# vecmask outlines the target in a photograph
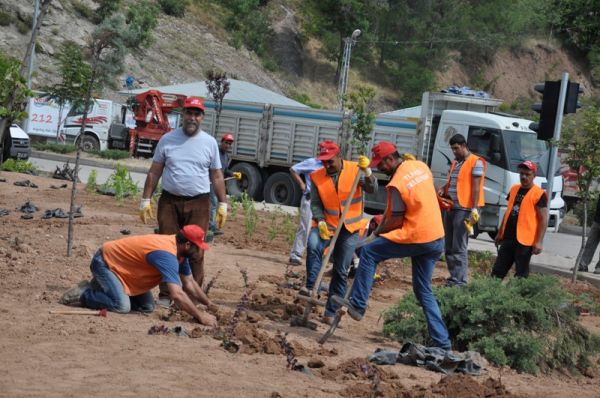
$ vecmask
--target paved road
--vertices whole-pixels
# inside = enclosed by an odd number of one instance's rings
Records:
[[[557,274],[568,277],[578,254],[581,243],[581,236],[555,232],[549,229],[545,236],[543,253],[532,257],[532,271]],[[30,159],[33,164],[41,170],[53,172],[57,166],[62,167],[67,159],[70,159],[72,167],[74,162],[74,157],[45,153],[34,153]],[[105,160],[91,161],[87,160],[80,168],[79,179],[85,183],[92,169],[97,171],[97,183],[103,183],[114,171]],[[482,234],[476,239],[469,239],[469,249],[479,251],[485,250],[496,253],[496,249],[492,240],[486,234]],[[132,177],[139,187],[143,187],[147,169],[138,167],[130,168]],[[256,208],[269,211],[275,209],[294,214],[298,208],[261,203]],[[592,273],[581,273],[581,277],[600,287],[600,276]],[[592,270],[599,257],[597,252],[590,266]],[[150,163],[148,160],[148,168]]]

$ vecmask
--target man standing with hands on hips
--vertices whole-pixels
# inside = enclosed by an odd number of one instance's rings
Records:
[[[447,286],[464,286],[468,281],[468,243],[469,229],[479,221],[479,208],[484,206],[485,202],[483,189],[486,169],[486,161],[469,151],[465,137],[460,134],[456,134],[450,138],[449,144],[455,157],[451,164],[447,183],[438,191],[438,195],[448,197],[453,201],[453,208],[444,213],[445,245],[445,256],[450,276],[447,281]]]
[[[215,138],[201,130],[205,107],[201,97],[189,97],[185,100],[182,126],[164,135],[160,140],[156,148],[152,163],[146,178],[140,206],[140,217],[144,223],[153,216],[151,197],[162,177],[162,191],[158,204],[157,216],[160,234],[175,234],[186,225],[194,224],[200,226],[204,231],[208,231],[210,205],[209,192],[212,183],[219,202],[215,221],[218,228],[223,228],[227,215],[227,200],[219,153],[219,147]],[[189,260],[194,279],[201,287],[204,277],[204,250],[200,249]],[[159,303],[169,304],[168,291],[165,285],[160,284]]]

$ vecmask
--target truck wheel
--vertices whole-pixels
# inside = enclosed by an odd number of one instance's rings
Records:
[[[294,206],[298,206],[302,193],[299,187],[292,179],[289,173],[281,172],[276,172],[268,178],[265,184],[263,193],[265,202],[283,205]]]
[[[244,162],[240,162],[231,167],[232,172],[242,172],[242,179],[239,181],[233,181],[227,185],[229,192],[229,194],[235,197],[239,197],[244,192],[245,192],[256,200],[262,200],[263,186],[263,182],[261,174],[257,167],[251,164]]]
[[[81,139],[81,146],[83,151],[85,152],[98,151],[100,150],[100,146],[99,142],[94,136],[88,135],[84,135]]]

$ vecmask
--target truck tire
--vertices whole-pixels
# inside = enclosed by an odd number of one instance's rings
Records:
[[[302,192],[300,191],[300,187],[293,181],[289,173],[281,172],[277,172],[269,176],[265,184],[263,192],[264,200],[269,203],[292,206],[297,206],[300,201]]]
[[[99,151],[100,149],[100,145],[98,139],[91,135],[85,135],[80,139],[83,152]],[[79,146],[79,139],[77,143]]]
[[[242,179],[239,181],[232,181],[233,183],[228,184],[229,194],[235,197],[239,197],[244,192],[245,192],[256,200],[262,200],[263,186],[263,182],[261,174],[257,167],[251,164],[245,162],[241,162],[234,165],[229,169],[233,172],[242,172]]]

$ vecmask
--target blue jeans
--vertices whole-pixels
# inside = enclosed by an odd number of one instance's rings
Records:
[[[114,273],[107,266],[103,258],[101,250],[98,250],[92,260],[90,267],[95,283],[92,283],[92,287],[83,291],[80,299],[83,306],[92,309],[106,309],[110,311],[121,313],[127,313],[132,310],[144,312],[152,312],[154,309],[154,302],[151,290],[138,296],[128,296],[125,292],[122,283]]]
[[[329,287],[328,298],[325,309],[325,316],[333,316],[339,307],[330,300],[333,295],[344,297],[346,291],[348,270],[356,244],[358,240],[358,232],[351,233],[343,227],[338,237],[334,248],[329,248],[334,250],[332,254],[333,262],[333,272]],[[306,287],[312,290],[322,265],[322,259],[324,250],[329,244],[331,240],[322,240],[319,235],[319,231],[317,227],[313,227],[309,234],[307,248],[307,276]]]
[[[378,237],[372,242],[362,248],[359,266],[357,270],[351,292],[351,304],[359,311],[364,313],[367,307],[368,298],[372,287],[377,264],[382,261],[392,258],[412,257],[412,281],[414,293],[423,310],[427,324],[430,337],[433,341],[434,345],[449,350],[451,344],[446,326],[442,318],[440,309],[433,293],[431,284],[433,269],[444,248],[444,238],[427,243],[419,244],[399,244],[382,237]]]
[[[215,231],[217,228],[215,221],[216,213],[218,205],[218,199],[214,190],[214,186],[211,182],[210,188],[210,192],[209,196],[210,202],[210,208],[209,229],[211,231]]]

